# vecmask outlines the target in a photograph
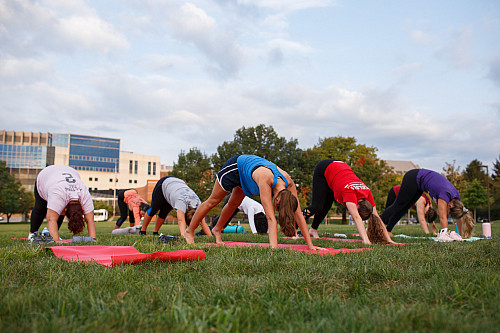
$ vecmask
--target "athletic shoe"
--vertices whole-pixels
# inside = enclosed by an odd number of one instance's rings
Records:
[[[37,231],[38,232],[32,233],[34,234],[29,235],[28,240],[32,243],[39,244],[44,243],[45,239],[43,235]]]
[[[161,234],[158,239],[158,244],[167,244],[172,242],[176,242],[178,239],[178,237],[174,236]]]
[[[153,232],[153,236],[159,236],[159,232]]]
[[[450,233],[446,230],[441,232],[440,232],[438,236],[436,237],[435,241],[438,242],[450,242],[454,241],[454,239],[450,237]]]
[[[451,238],[455,241],[463,241],[462,237],[457,233],[455,231],[451,231],[449,234],[450,238]]]
[[[146,231],[144,231],[140,230],[139,233],[141,235],[146,235],[147,234]]]

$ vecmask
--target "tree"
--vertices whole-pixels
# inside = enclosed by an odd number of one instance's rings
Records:
[[[177,163],[174,163],[173,169],[170,175],[184,180],[187,184],[200,198],[203,201],[207,199],[212,191],[214,178],[213,169],[211,166],[209,158],[197,148],[191,148],[187,154],[183,150],[179,155]]]
[[[463,173],[464,180],[468,182],[470,182],[474,180],[478,180],[482,182],[484,182],[487,176],[490,177],[486,173],[481,167],[483,164],[482,162],[476,159],[475,159],[469,163],[465,169]]]
[[[398,177],[384,161],[379,160],[376,153],[377,147],[369,147],[363,144],[358,144],[356,138],[352,137],[347,137],[337,136],[327,138],[319,139],[318,144],[308,151],[313,157],[315,164],[321,160],[330,158],[340,160],[345,162],[351,167],[354,172],[371,190],[377,207],[383,207],[386,201],[387,194],[390,188],[398,183]],[[345,207],[341,204],[335,203],[334,209],[337,213],[341,213],[343,222],[347,222],[347,215]],[[312,172],[310,172],[311,176],[311,182],[307,185],[312,187]]]
[[[487,192],[484,187],[483,182],[477,179],[473,179],[467,186],[464,194],[461,199],[466,206],[474,209],[474,218],[476,218],[476,208],[486,205],[488,201]]]
[[[30,211],[34,204],[34,199],[33,195],[25,190],[22,186],[20,182],[14,181],[14,177],[7,177],[7,181],[2,178],[2,183],[0,189],[0,212],[6,215],[7,219],[7,223],[9,223],[10,219],[13,214],[25,214]],[[0,172],[3,178],[3,170]],[[3,169],[1,165],[0,169]]]
[[[460,194],[465,188],[466,183],[463,176],[463,175],[460,171],[460,167],[455,165],[456,161],[454,160],[451,164],[447,162],[445,162],[445,167],[443,167],[444,176],[446,177],[459,192]]]

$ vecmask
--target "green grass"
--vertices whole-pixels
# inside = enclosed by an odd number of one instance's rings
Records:
[[[47,332],[59,331],[80,332],[124,332],[399,332],[403,331],[426,332],[444,331],[455,332],[498,332],[500,305],[499,299],[500,291],[500,222],[493,223],[493,239],[484,241],[443,244],[424,240],[424,244],[399,247],[374,245],[372,251],[331,256],[312,255],[284,250],[272,250],[265,248],[229,248],[204,246],[207,237],[196,237],[197,244],[189,246],[182,241],[172,245],[158,245],[153,237],[111,236],[113,223],[97,223],[99,245],[133,245],[142,252],[187,249],[204,249],[207,259],[199,262],[154,262],[108,268],[100,265],[71,263],[60,260],[39,246],[10,238],[27,236],[29,226],[25,224],[0,225],[0,331]],[[268,237],[248,234],[223,234],[225,240],[256,242],[268,242]],[[338,225],[321,225],[320,232],[355,233],[354,226]],[[319,240],[314,243],[322,247],[349,248],[363,247],[358,243],[344,243]],[[418,236],[424,235],[418,225],[396,227],[392,232]],[[177,226],[162,226],[162,233],[178,234]],[[61,237],[71,237],[64,224]],[[281,243],[303,243],[303,241],[280,240]],[[480,236],[481,224],[477,224],[475,235]]]

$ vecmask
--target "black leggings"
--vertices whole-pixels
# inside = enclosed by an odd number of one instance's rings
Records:
[[[233,212],[231,216],[225,224],[224,227],[225,228],[235,216],[239,211],[239,210],[237,207],[234,212]],[[212,229],[217,223],[220,217],[220,215],[216,215],[212,220],[211,225]],[[231,191],[226,197],[222,207],[224,207],[228,202],[230,198],[231,194]]]
[[[417,201],[422,195],[423,191],[418,188],[416,179],[419,169],[415,169],[409,171],[404,175],[399,192],[394,201],[390,206],[386,208],[380,216],[383,221],[387,226],[387,230],[390,232],[402,217]]]
[[[34,233],[34,232],[38,231],[47,213],[47,201],[41,198],[37,190],[37,186],[35,181],[34,193],[35,199],[35,205],[31,212],[30,225],[30,233]],[[57,222],[58,224],[58,228],[59,230],[65,217],[64,215],[60,215]]]
[[[116,221],[116,226],[120,227],[126,220],[128,216],[130,220],[130,224],[135,224],[135,220],[133,212],[129,210],[128,206],[124,201],[124,193],[130,189],[124,189],[126,190],[122,190],[118,191],[118,205],[120,213],[120,218]]]
[[[337,160],[331,159],[326,159],[319,162],[315,167],[313,175],[312,196],[312,203],[302,211],[306,220],[311,216],[314,215],[313,223],[311,227],[317,230],[319,226],[328,213],[328,212],[332,206],[335,199],[333,190],[329,186],[325,176],[325,171],[330,164]]]
[[[173,208],[167,201],[163,193],[162,186],[164,180],[172,176],[165,176],[160,179],[155,186],[152,196],[151,207],[146,213],[151,217],[152,217],[159,211],[158,217],[164,219],[166,218],[168,214]]]
[[[385,207],[387,208],[391,206],[394,202],[396,198],[397,195],[396,194],[394,191],[394,187],[393,187],[389,190],[388,194]]]

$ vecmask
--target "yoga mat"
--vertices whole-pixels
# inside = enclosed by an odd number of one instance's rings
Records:
[[[132,246],[57,246],[55,247],[45,247],[43,248],[52,250],[55,256],[63,260],[71,262],[97,263],[107,267],[125,264],[132,264],[147,261],[151,261],[157,259],[161,261],[182,261],[180,260],[191,261],[202,260],[206,258],[204,251],[200,250],[189,250],[167,251],[148,253],[142,253]]]
[[[331,241],[348,242],[362,242],[362,240],[358,239],[354,239],[338,238],[320,237],[319,239],[329,240]],[[296,239],[298,238],[288,237],[282,237],[280,238],[287,239]],[[318,238],[312,238],[311,236],[311,240],[314,240]],[[303,237],[300,237],[300,239],[303,239]]]
[[[414,236],[410,236],[403,234],[397,234],[399,235],[394,235],[394,237],[406,238],[411,239],[423,239],[434,240],[437,238],[435,237]],[[472,236],[471,237],[467,239],[463,239],[463,241],[467,241],[471,242],[474,241],[483,240],[487,238],[476,237]]]
[[[360,252],[366,250],[371,250],[371,248],[345,249],[347,248],[336,249],[330,248],[326,248],[325,251],[319,250],[310,250],[307,245],[303,244],[278,244],[278,248],[285,248],[293,250],[307,253],[311,254],[328,255],[334,255],[340,253],[347,253]],[[244,247],[251,246],[268,247],[271,245],[268,243],[252,243],[242,242],[224,241],[224,245],[231,247]],[[214,246],[218,246],[220,244],[212,243],[206,243],[206,245]]]
[[[65,239],[61,240],[61,242],[68,243],[72,243],[72,239]],[[10,239],[15,239],[28,240],[28,238],[12,238]],[[38,243],[41,244],[45,244],[43,243]]]
[[[234,226],[228,225],[223,231],[223,233],[244,233],[244,227],[242,226]]]

